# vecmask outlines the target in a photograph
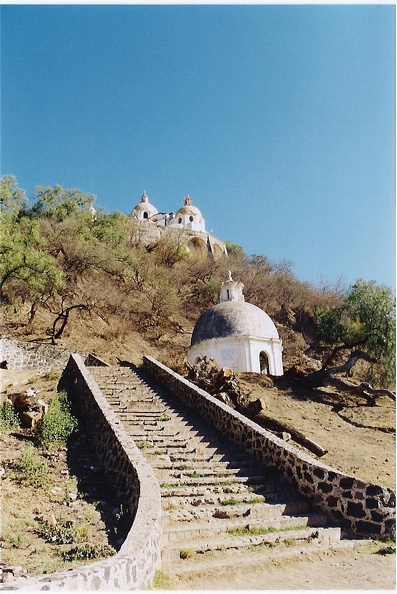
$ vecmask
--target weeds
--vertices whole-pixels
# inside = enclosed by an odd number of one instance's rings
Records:
[[[17,413],[16,413],[13,405],[9,402],[2,402],[0,408],[0,430],[11,429],[19,427],[19,419]]]
[[[259,535],[277,532],[285,532],[298,530],[302,530],[306,528],[303,524],[298,526],[294,526],[288,527],[281,529],[271,526],[267,527],[255,526],[247,526],[234,528],[227,531],[231,536],[238,536]]]
[[[49,543],[62,544],[72,544],[76,542],[81,539],[78,531],[74,527],[70,525],[70,522],[53,526],[47,523],[48,522],[38,521],[39,526],[36,532],[39,536]]]
[[[157,570],[154,576],[153,583],[151,589],[162,590],[170,590],[173,588],[172,584],[171,579],[167,574],[160,570]]]
[[[186,560],[194,557],[194,552],[190,549],[181,549],[180,552],[180,559]]]
[[[23,537],[20,535],[9,532],[6,532],[2,538],[3,543],[4,542],[8,542],[10,546],[11,549],[19,549],[23,544]]]
[[[49,470],[47,462],[43,460],[34,450],[32,446],[26,446],[22,451],[20,460],[17,464],[17,470],[20,474],[14,478],[15,480],[22,485],[36,487],[44,487],[49,484],[48,475]]]
[[[223,506],[232,506],[240,504],[240,501],[235,499],[236,498],[231,497],[231,498],[221,501],[220,504]]]
[[[375,550],[375,554],[381,555],[386,556],[384,555],[395,554],[396,552],[396,546],[394,545],[390,545],[383,547],[376,551]]]
[[[116,551],[109,545],[93,545],[86,543],[82,544],[82,545],[74,547],[68,551],[62,551],[61,554],[62,559],[66,562],[85,560],[89,560],[96,559],[104,557],[109,557],[115,554]]]
[[[158,417],[154,420],[157,422],[165,422],[171,420],[171,417],[167,415],[163,415],[163,416]]]
[[[48,449],[66,441],[69,436],[77,429],[78,423],[76,418],[72,415],[69,401],[66,392],[60,392],[53,397],[50,402],[48,412],[39,421],[35,438],[35,445]]]

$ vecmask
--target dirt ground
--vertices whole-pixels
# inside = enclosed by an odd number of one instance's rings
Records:
[[[375,553],[385,547],[377,543],[368,543],[356,549],[347,551],[329,551],[313,554],[309,553],[297,558],[289,559],[281,558],[269,561],[263,560],[251,562],[247,561],[242,565],[236,565],[223,569],[209,569],[202,573],[191,576],[170,576],[169,586],[175,590],[323,590],[343,591],[348,590],[386,590],[395,591],[396,583],[396,554],[383,555]]]

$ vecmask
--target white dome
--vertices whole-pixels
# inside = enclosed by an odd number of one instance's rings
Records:
[[[131,213],[131,216],[134,216],[141,220],[144,219],[149,219],[154,215],[158,214],[158,210],[150,202],[145,191],[141,197],[141,200],[139,204],[135,206]]]
[[[252,304],[241,301],[225,301],[210,308],[203,313],[198,320],[193,331],[191,342],[191,346],[206,340],[220,338],[226,338],[238,336],[250,336],[263,339],[279,339],[277,328],[269,316],[260,308]]]

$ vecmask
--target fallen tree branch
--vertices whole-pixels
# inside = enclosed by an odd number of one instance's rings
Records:
[[[387,389],[379,389],[373,388],[368,382],[363,382],[358,385],[336,375],[338,373],[342,373],[347,372],[356,364],[358,360],[363,359],[372,363],[376,363],[375,359],[363,351],[357,350],[350,355],[348,360],[345,364],[311,373],[300,381],[303,386],[313,388],[322,387],[330,385],[339,389],[339,390],[361,395],[367,399],[368,403],[372,406],[376,403],[376,399],[382,395],[386,396],[395,401],[396,397],[395,393]]]

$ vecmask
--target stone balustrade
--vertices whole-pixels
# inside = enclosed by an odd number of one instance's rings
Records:
[[[184,402],[191,406],[214,425],[218,429],[229,436],[233,441],[242,445],[257,459],[269,466],[276,467],[286,478],[297,486],[298,490],[327,512],[330,520],[359,536],[368,536],[385,539],[395,538],[395,493],[392,489],[368,482],[346,474],[324,464],[274,435],[221,402],[148,355],[143,362],[144,366],[149,373]]]

